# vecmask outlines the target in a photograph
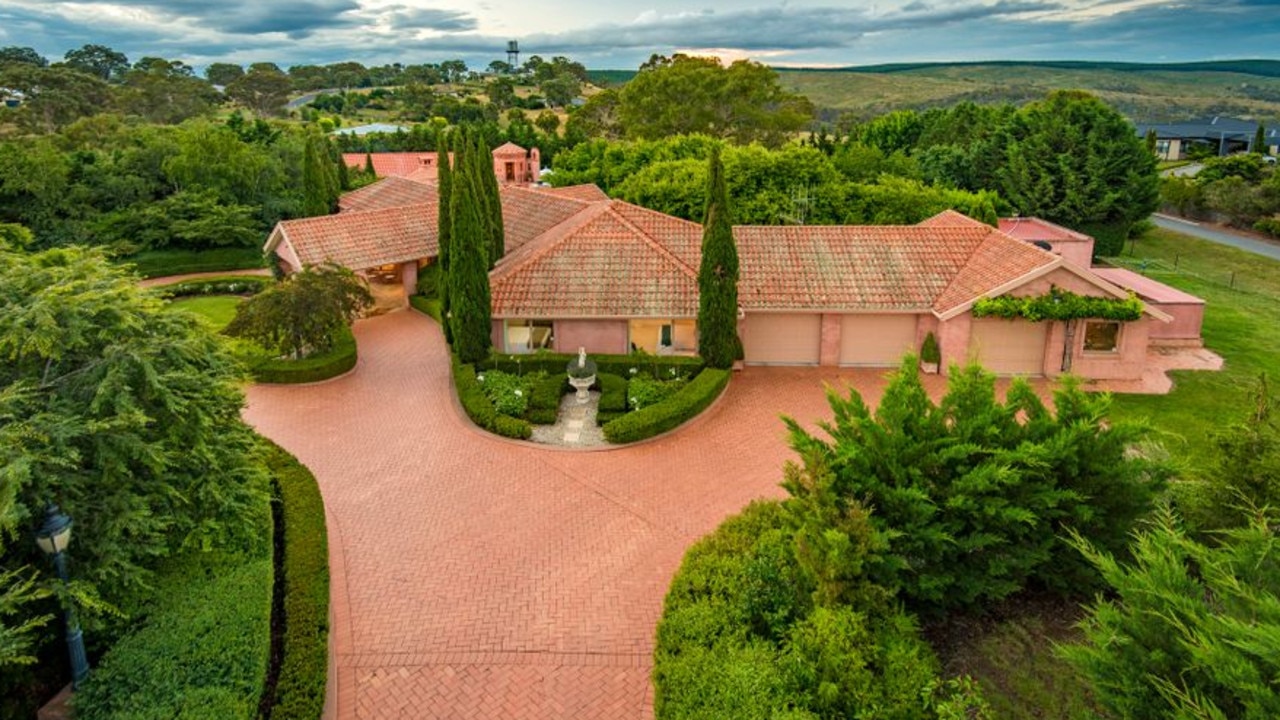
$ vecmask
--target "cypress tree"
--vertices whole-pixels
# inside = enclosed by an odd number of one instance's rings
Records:
[[[449,271],[450,308],[454,348],[463,363],[474,363],[488,356],[491,345],[491,303],[486,242],[489,237],[479,180],[476,176],[474,161],[464,156],[474,152],[474,145],[466,135],[458,139],[457,173],[451,177]]]
[[[309,217],[329,214],[332,210],[338,194],[338,182],[335,170],[330,160],[326,139],[314,133],[308,136],[304,143],[304,151],[302,175],[303,197],[303,215]]]
[[[499,187],[493,165],[492,155],[485,142],[483,134],[476,132],[476,148],[475,167],[484,199],[484,205],[489,232],[488,255],[490,269],[505,255],[505,234]]]
[[[707,196],[708,200],[703,232],[699,273],[699,310],[697,320],[699,351],[708,366],[716,368],[729,368],[742,354],[741,342],[737,334],[737,319],[739,264],[728,205],[727,191],[719,148],[714,147],[710,159],[710,176]]]
[[[337,161],[336,165],[338,186],[343,191],[351,190],[351,182],[349,170],[345,162],[340,153],[337,155]]]
[[[1265,127],[1263,123],[1259,122],[1255,132],[1252,151],[1257,153],[1268,154],[1268,149],[1265,142]]]
[[[448,136],[442,134],[438,148],[437,221],[439,280],[438,294],[442,302],[442,317],[448,318],[450,313],[450,239],[452,231],[451,209],[453,180],[453,173],[449,151],[451,143]],[[443,328],[447,341],[452,342],[452,323],[445,321]]]
[[[366,152],[366,155],[364,169],[365,174],[371,177],[376,177],[376,172],[372,158],[371,152]]]

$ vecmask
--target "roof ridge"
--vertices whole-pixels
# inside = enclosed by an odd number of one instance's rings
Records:
[[[613,208],[615,202],[632,207],[639,207],[623,201],[611,200],[599,204],[607,207],[614,216],[628,228],[642,237],[648,244],[656,249],[669,260],[691,277],[696,278],[698,273],[695,269],[691,268],[655,238],[625,218]],[[639,208],[651,212],[645,208]]]
[[[544,192],[540,191],[533,187],[518,185],[505,185],[500,188],[500,193],[506,193],[515,192],[537,196],[539,199],[552,198],[562,201],[566,201],[586,207],[603,201],[585,201],[574,197]]]
[[[529,241],[512,253],[499,259],[491,273],[494,277],[501,277],[510,274],[520,267],[540,258],[563,241],[601,215],[608,209],[605,204],[581,203],[583,206],[578,212],[553,226]]]
[[[986,226],[988,230],[980,242],[974,245],[972,249],[967,255],[965,260],[933,299],[930,305],[937,312],[937,305],[960,279],[966,269],[972,264],[974,257],[985,244],[990,241],[993,235],[1000,232],[997,228]]]

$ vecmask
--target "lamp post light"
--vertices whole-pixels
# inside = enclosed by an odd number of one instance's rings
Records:
[[[36,532],[36,541],[41,550],[53,560],[59,578],[65,589],[69,582],[67,567],[66,550],[71,538],[72,521],[66,514],[62,513],[56,504],[50,503],[46,506],[44,522]],[[69,603],[65,606],[66,624],[66,639],[71,667],[73,688],[78,689],[89,673],[89,666],[84,646],[82,633],[73,606]]]

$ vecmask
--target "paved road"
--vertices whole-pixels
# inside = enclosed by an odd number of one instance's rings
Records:
[[[651,672],[654,634],[666,589],[688,546],[755,498],[780,496],[781,466],[791,456],[778,415],[783,411],[805,422],[828,415],[821,384],[853,382],[872,403],[881,397],[883,370],[752,368],[736,377],[722,399],[688,427],[648,444],[593,452],[546,449],[487,436],[461,417],[452,395],[446,347],[434,321],[408,310],[356,323],[360,355],[357,371],[332,382],[303,386],[249,387],[246,420],[296,455],[315,473],[325,500],[330,540],[338,718],[652,718]],[[931,375],[928,385],[936,394],[944,380]]]
[[[1153,214],[1151,218],[1153,223],[1159,227],[1178,232],[1268,257],[1280,261],[1280,243],[1272,243],[1174,217],[1160,214]]]

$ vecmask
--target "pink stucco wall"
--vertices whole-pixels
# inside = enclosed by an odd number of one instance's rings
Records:
[[[970,360],[969,351],[972,317],[971,313],[965,313],[956,317],[943,321],[939,321],[935,334],[939,344],[941,356],[941,372],[946,373],[950,364],[964,365]]]
[[[1153,319],[1149,323],[1149,338],[1154,342],[1170,340],[1198,342],[1201,338],[1204,308],[1204,304],[1193,304],[1151,303],[1152,307],[1156,308],[1172,316],[1173,320],[1168,323]]]
[[[820,329],[820,342],[819,365],[824,366],[836,366],[840,364],[842,333],[842,314],[822,314]]]
[[[584,348],[590,353],[628,353],[628,321],[624,319],[592,319],[590,320],[555,320],[554,325],[555,351],[568,353],[577,352],[580,347]]]
[[[1150,323],[1146,319],[1122,324],[1117,351],[1104,353],[1083,351],[1085,321],[1077,321],[1072,344],[1071,374],[1086,378],[1102,380],[1119,380],[1140,379],[1146,365]],[[1065,323],[1055,321],[1050,330],[1049,346],[1045,358],[1047,376],[1055,377],[1063,374],[1062,363],[1065,334]]]

